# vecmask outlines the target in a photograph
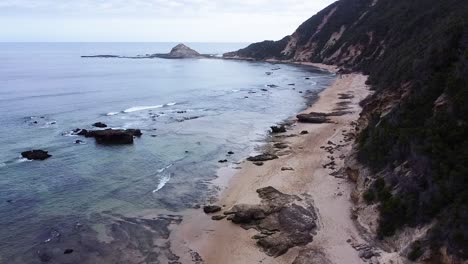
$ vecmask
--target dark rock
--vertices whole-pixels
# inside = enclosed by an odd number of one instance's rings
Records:
[[[101,122],[97,122],[92,125],[92,126],[100,128],[104,128],[108,126],[107,125]]]
[[[253,162],[254,165],[259,166],[263,166],[264,164],[264,162],[258,161],[257,162]]]
[[[75,144],[81,144],[84,142],[81,140],[77,140],[76,139]]]
[[[282,166],[281,171],[293,171],[295,170],[291,167],[283,167]]]
[[[266,87],[275,88],[279,86],[273,84],[269,84],[270,85],[266,85],[268,86]]]
[[[299,122],[306,123],[317,123],[315,124],[325,123],[329,122],[329,118],[328,120],[325,116],[323,116],[312,114],[300,114],[296,116]]]
[[[263,88],[262,87],[261,91],[269,91],[267,89]]]
[[[285,133],[286,131],[286,129],[284,125],[279,125],[281,126],[271,126],[272,133]]]
[[[52,156],[53,155],[48,154],[48,152],[43,150],[32,150],[30,151],[25,151],[21,153],[21,154],[23,158],[27,158],[29,160],[44,160]]]
[[[259,161],[266,161],[271,160],[278,159],[278,156],[277,156],[273,154],[265,153],[260,155],[248,157],[247,160],[250,161],[256,162]]]
[[[227,215],[214,215],[216,216],[212,216],[211,219],[217,221],[221,220],[227,217],[225,216]]]
[[[208,205],[203,207],[203,211],[207,214],[213,213],[221,211],[221,207],[216,205]]]
[[[74,250],[72,249],[65,249],[64,252],[64,254],[69,254],[73,253]]]
[[[305,131],[301,131],[300,134],[303,135],[310,133],[308,131],[304,130]]]
[[[291,83],[287,85],[291,86],[295,86],[295,84],[293,83]]]
[[[134,136],[137,137],[141,136],[142,134],[141,130],[137,129],[114,129],[98,130],[88,131],[83,129],[77,134],[87,137],[91,137],[95,138],[96,142],[99,144],[133,144],[133,140]]]
[[[229,161],[225,159],[224,160],[220,160],[217,162],[221,163],[225,163]]]
[[[228,154],[229,155],[233,155],[235,153],[232,151],[228,151],[227,155]]]

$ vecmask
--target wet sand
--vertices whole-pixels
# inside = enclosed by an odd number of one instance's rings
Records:
[[[180,257],[179,262],[184,263],[232,264],[239,263],[292,263],[302,248],[323,252],[332,263],[363,263],[358,252],[346,241],[351,239],[355,244],[364,242],[350,216],[352,204],[349,198],[353,185],[340,170],[343,165],[344,159],[351,149],[354,129],[352,123],[358,119],[361,109],[358,103],[370,93],[365,83],[367,77],[359,74],[339,75],[334,83],[319,94],[319,99],[303,113],[316,112],[328,113],[339,110],[351,111],[345,115],[329,117],[332,122],[320,124],[309,124],[295,122],[287,132],[271,139],[275,142],[286,143],[289,147],[278,152],[279,159],[265,162],[263,166],[257,166],[247,161],[235,166],[243,167],[239,170],[225,168],[220,171],[218,183],[222,189],[219,199],[216,203],[226,210],[239,203],[256,204],[260,201],[255,190],[263,187],[272,186],[282,192],[289,194],[310,194],[313,200],[318,214],[318,229],[313,241],[306,246],[292,248],[285,254],[276,258],[270,257],[260,251],[251,237],[257,233],[253,230],[245,230],[227,220],[215,221],[211,220],[211,215],[204,214],[202,210],[195,210],[185,215],[181,225],[176,228],[170,238],[174,253]],[[283,171],[281,167],[290,167],[295,169]],[[325,70],[333,71],[335,69],[326,66]],[[335,165],[323,166],[333,161]],[[300,135],[305,129],[309,134]],[[298,135],[291,137],[284,137],[284,135]]]

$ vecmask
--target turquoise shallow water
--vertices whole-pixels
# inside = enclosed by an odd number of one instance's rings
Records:
[[[176,43],[0,43],[0,147],[0,219],[2,227],[0,233],[0,260],[26,251],[50,237],[50,229],[92,218],[95,222],[110,221],[99,218],[101,214],[130,214],[147,209],[164,209],[177,211],[203,202],[210,190],[209,181],[214,178],[220,159],[228,159],[229,163],[237,161],[251,153],[262,143],[270,126],[292,116],[307,105],[306,93],[311,98],[334,79],[333,75],[309,68],[289,65],[275,65],[259,62],[228,61],[216,59],[176,60],[152,59],[84,59],[80,55],[113,54],[130,56],[149,53],[166,52]],[[97,146],[93,140],[70,135],[71,129],[88,128],[98,120],[114,128],[140,128],[144,135],[129,146]],[[245,46],[245,44],[221,44],[196,43],[188,45],[203,53],[219,54]],[[44,161],[25,161],[19,158],[21,151],[35,148],[45,149],[54,156]],[[85,144],[74,144],[76,139],[83,139]],[[233,156],[226,156],[227,151],[235,151]]]

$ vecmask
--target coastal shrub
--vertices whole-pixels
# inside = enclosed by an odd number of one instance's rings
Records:
[[[419,241],[415,241],[411,246],[411,250],[408,255],[408,259],[412,261],[415,261],[421,257],[423,253],[423,248],[422,250],[421,242]]]
[[[369,204],[373,203],[376,197],[375,196],[375,192],[374,194],[373,190],[370,189],[365,192],[364,191],[363,197],[365,201]]]

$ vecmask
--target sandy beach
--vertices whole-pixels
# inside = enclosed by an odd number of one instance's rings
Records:
[[[211,220],[211,215],[204,214],[202,210],[195,210],[184,217],[183,223],[171,234],[171,243],[175,254],[181,256],[180,263],[236,264],[247,263],[292,263],[302,249],[322,252],[331,263],[363,263],[358,252],[351,244],[365,243],[350,217],[352,204],[350,200],[352,184],[341,171],[345,156],[350,152],[353,139],[353,122],[357,120],[361,110],[358,103],[370,93],[365,83],[367,77],[359,74],[339,75],[333,84],[320,93],[317,101],[302,113],[316,112],[329,113],[346,108],[347,114],[330,117],[331,122],[320,124],[295,123],[281,136],[274,136],[270,144],[279,142],[287,144],[288,148],[277,153],[280,159],[266,161],[263,166],[257,166],[248,161],[241,162],[239,170],[225,168],[220,171],[219,181],[224,182],[219,199],[215,204],[222,205],[224,211],[239,203],[250,204],[258,204],[260,201],[256,189],[271,186],[286,194],[303,195],[310,195],[316,208],[318,227],[311,243],[305,246],[290,248],[287,253],[275,258],[267,256],[256,244],[255,240],[251,238],[257,232],[253,230],[245,230],[225,219],[218,221]],[[294,170],[282,170],[283,167],[289,167]],[[334,161],[332,166],[323,166]],[[333,71],[333,68],[327,67],[324,69]],[[301,131],[309,131],[302,136]],[[283,135],[296,135],[290,137]]]

